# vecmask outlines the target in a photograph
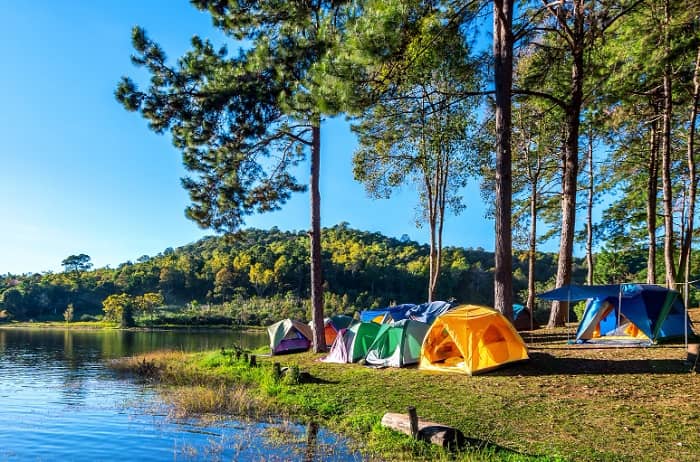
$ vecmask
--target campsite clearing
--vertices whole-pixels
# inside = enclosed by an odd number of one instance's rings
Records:
[[[302,420],[315,419],[356,439],[370,457],[381,459],[428,460],[446,456],[437,449],[381,428],[379,421],[385,412],[404,412],[408,406],[416,406],[420,418],[459,428],[467,437],[488,442],[487,448],[471,450],[457,456],[457,460],[573,460],[695,461],[700,453],[700,375],[688,371],[685,348],[676,346],[659,346],[647,348],[595,348],[567,345],[566,341],[575,335],[573,326],[566,329],[542,330],[522,334],[530,349],[530,361],[519,363],[479,376],[427,373],[414,368],[371,369],[355,364],[342,365],[319,362],[319,355],[308,353],[261,358],[262,366],[255,371],[249,370],[232,356],[214,352],[181,356],[153,355],[147,360],[154,364],[161,382],[198,385],[181,389],[189,393],[245,384],[249,399],[260,411]],[[273,362],[296,366],[310,374],[313,380],[299,384],[270,381]],[[134,358],[121,364],[122,368],[137,370],[144,358]],[[221,413],[221,407],[210,410]]]

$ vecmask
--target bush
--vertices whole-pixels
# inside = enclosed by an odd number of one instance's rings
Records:
[[[95,322],[103,320],[101,315],[84,314],[80,316],[79,321],[84,322]]]
[[[571,320],[574,321],[581,321],[583,317],[585,310],[587,302],[585,301],[581,301],[573,305],[572,309],[574,316]]]

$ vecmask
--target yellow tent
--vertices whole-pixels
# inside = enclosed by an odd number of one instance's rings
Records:
[[[445,313],[437,318],[425,337],[421,350],[420,369],[444,372],[456,372],[470,375],[487,371],[511,362],[528,359],[527,349],[522,339],[513,326],[502,314],[491,308],[473,305],[463,305]]]

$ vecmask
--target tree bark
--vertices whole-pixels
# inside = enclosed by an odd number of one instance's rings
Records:
[[[688,175],[689,179],[688,186],[688,211],[687,222],[684,228],[683,238],[681,252],[681,263],[678,268],[684,271],[685,283],[684,290],[689,291],[688,283],[690,275],[690,268],[692,249],[692,237],[694,229],[694,221],[698,180],[696,169],[696,161],[694,156],[695,132],[700,94],[700,48],[698,48],[693,77],[693,91],[689,123],[687,147],[687,153]]]
[[[571,283],[571,278],[573,259],[578,167],[578,146],[580,115],[583,99],[584,61],[584,6],[582,0],[575,0],[574,5],[574,20],[571,40],[572,64],[571,87],[571,99],[566,108],[566,139],[563,160],[562,197],[561,203],[562,213],[560,243],[556,282],[557,288]],[[568,302],[553,302],[548,324],[549,328],[563,326],[568,318],[569,306]]]
[[[320,164],[320,117],[313,120],[310,172],[311,229],[309,233],[310,239],[310,255],[311,265],[310,269],[311,285],[312,320],[314,337],[313,342],[313,351],[317,354],[326,350],[324,331],[323,288],[322,273],[321,237],[319,180]]]
[[[665,61],[663,75],[663,100],[662,123],[662,181],[664,216],[664,251],[665,273],[665,283],[668,288],[675,289],[676,281],[676,271],[674,259],[673,200],[671,178],[671,158],[672,154],[671,137],[672,102],[672,71],[670,63],[670,35],[669,31],[670,15],[670,8],[669,1],[665,0],[664,49]]]
[[[592,220],[592,216],[594,193],[594,184],[593,177],[594,173],[593,158],[593,135],[590,127],[589,126],[588,137],[588,164],[589,168],[588,189],[587,214],[586,231],[587,231],[586,242],[587,282],[588,286],[593,284],[593,260],[592,245],[593,241]]]
[[[494,22],[493,33],[495,96],[496,104],[495,116],[496,128],[495,223],[495,259],[494,282],[494,304],[496,309],[512,320],[513,316],[512,303],[513,299],[512,288],[512,234],[511,224],[512,190],[511,139],[511,103],[513,60],[513,41],[512,26],[513,0],[494,0]]]
[[[428,302],[432,302],[434,298],[436,287],[439,268],[438,257],[437,231],[438,209],[438,193],[439,187],[438,183],[439,167],[440,162],[437,162],[436,170],[433,174],[434,185],[427,190],[429,205],[430,248],[429,263]],[[430,180],[428,176],[429,172],[426,170],[426,175],[425,182],[429,184]]]
[[[538,197],[537,184],[537,180],[533,180],[531,184],[530,211],[531,223],[530,227],[528,261],[528,291],[527,308],[530,312],[531,326],[531,330],[534,329],[535,295],[535,275],[536,253],[537,225],[537,203]]]
[[[647,283],[652,284],[656,284],[656,241],[657,215],[658,173],[658,129],[656,120],[651,124],[650,145],[650,154],[648,166],[647,197],[647,227],[648,241],[647,278]],[[655,102],[653,107],[657,108]],[[654,118],[657,115],[655,110]]]

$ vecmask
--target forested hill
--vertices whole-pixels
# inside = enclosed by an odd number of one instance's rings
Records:
[[[154,257],[142,256],[135,262],[127,262],[116,268],[103,268],[86,271],[75,268],[57,273],[0,276],[0,310],[5,310],[5,316],[17,319],[42,319],[59,318],[69,304],[74,305],[76,320],[82,315],[101,313],[103,300],[110,295],[124,293],[134,296],[153,292],[162,294],[168,305],[205,304],[222,304],[255,298],[285,298],[303,301],[309,298],[308,235],[304,232],[285,232],[274,228],[270,230],[249,229],[236,238],[208,237],[174,250],[170,248]],[[387,304],[426,301],[429,248],[405,237],[401,240],[349,228],[345,223],[323,231],[323,258],[327,310],[348,312]],[[492,305],[494,253],[478,249],[448,247],[443,250],[443,268],[437,298]],[[514,280],[516,300],[524,300],[526,283],[526,260],[516,253],[514,260]],[[538,254],[536,279],[543,284],[551,280],[556,268],[555,254]]]

